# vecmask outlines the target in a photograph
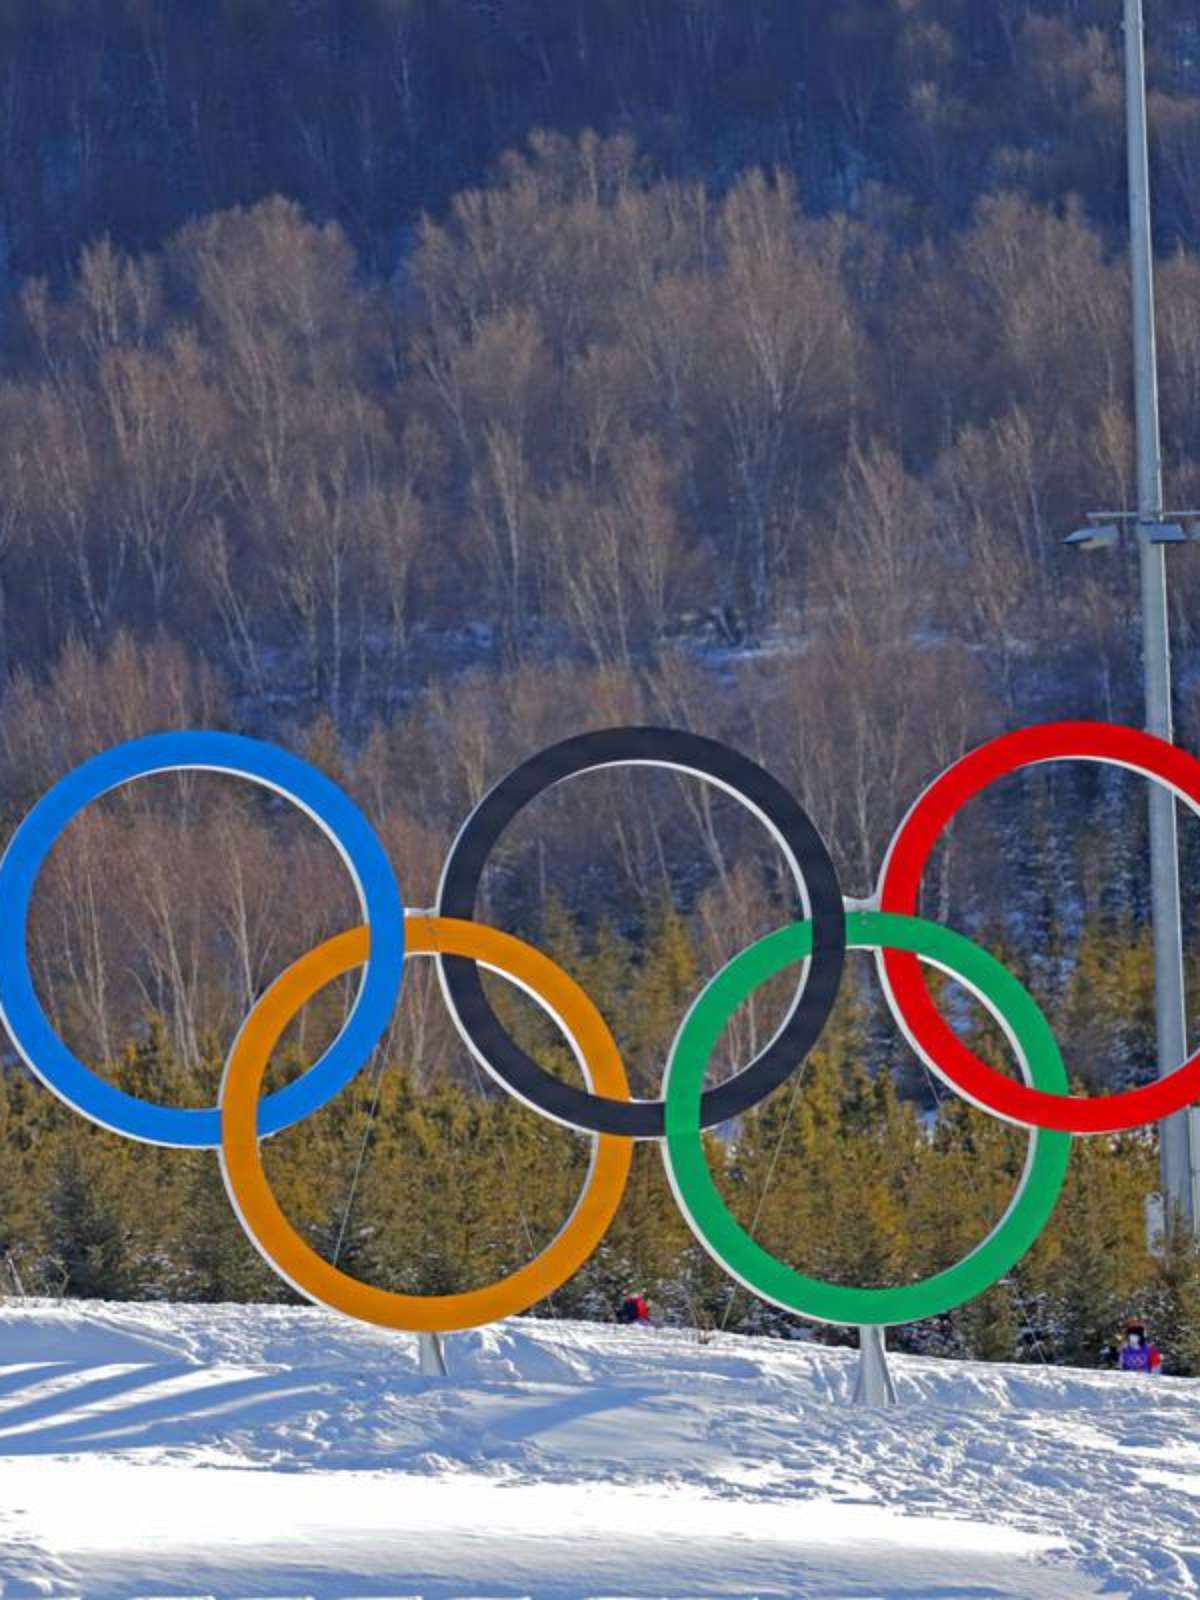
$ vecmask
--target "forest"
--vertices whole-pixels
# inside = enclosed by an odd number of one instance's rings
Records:
[[[382,833],[410,905],[431,905],[449,841],[488,787],[544,745],[583,729],[640,721],[726,738],[790,786],[830,843],[848,895],[870,894],[892,833],[924,786],[961,753],[1004,729],[1065,716],[1141,722],[1136,552],[1068,553],[1061,540],[1093,510],[1131,508],[1134,476],[1119,6],[1103,0],[854,0],[837,5],[648,0],[110,0],[92,7],[12,0],[0,21],[0,839],[71,765],[117,740],[165,728],[220,726],[282,742],[346,785]],[[89,809],[63,836],[38,886],[30,943],[40,996],[70,1046],[116,1081],[171,1104],[211,1103],[225,1052],[249,1006],[287,962],[356,919],[352,887],[336,854],[303,817],[244,785],[203,775],[145,780]],[[452,1030],[428,963],[414,960],[386,1050],[330,1108],[268,1147],[285,1206],[322,1249],[373,1282],[432,1290],[480,1283],[554,1233],[579,1187],[587,1145],[485,1087]],[[654,1095],[677,1023],[706,977],[795,910],[769,836],[695,780],[632,771],[581,778],[533,804],[498,853],[478,914],[554,953],[598,1001],[621,1043],[636,1094]],[[795,1264],[845,1282],[905,1282],[951,1264],[999,1218],[1020,1172],[1024,1139],[949,1096],[910,1055],[858,955],[829,1033],[798,1083],[709,1141],[713,1167],[737,1212]],[[969,806],[932,865],[923,907],[1001,955],[1047,1011],[1075,1080],[1097,1094],[1154,1076],[1144,784],[1110,768],[1056,765],[1003,783]],[[124,1144],[66,1111],[8,1054],[0,1080],[0,1281],[31,1293],[233,1299],[285,1295],[240,1236],[212,1157]],[[1092,1362],[1123,1315],[1151,1318],[1175,1371],[1200,1370],[1200,1257],[1148,1252],[1141,1197],[1158,1182],[1154,1129],[1078,1143],[1055,1222],[1022,1266],[978,1305],[903,1337],[946,1353]],[[1163,422],[1170,503],[1200,508],[1200,25],[1184,0],[1153,0],[1150,27]],[[683,1230],[653,1149],[642,1149],[610,1244],[541,1314],[604,1315],[635,1279],[671,1318],[701,1326],[796,1331],[723,1280]],[[1179,743],[1200,743],[1200,550],[1170,552]],[[273,1070],[302,1071],[343,1015],[348,988],[308,1008]],[[783,1003],[769,988],[727,1030],[720,1071],[748,1057]],[[1200,830],[1183,820],[1190,996],[1200,993],[1193,896]],[[518,996],[496,996],[548,1065],[577,1070]]]

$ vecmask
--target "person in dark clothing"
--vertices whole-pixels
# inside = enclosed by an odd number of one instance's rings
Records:
[[[1146,1340],[1144,1324],[1132,1322],[1126,1326],[1126,1338],[1120,1354],[1120,1367],[1122,1371],[1156,1374],[1161,1371],[1162,1357],[1157,1348]]]
[[[643,1290],[626,1296],[618,1310],[617,1315],[618,1322],[624,1325],[648,1324],[650,1319],[649,1306]]]

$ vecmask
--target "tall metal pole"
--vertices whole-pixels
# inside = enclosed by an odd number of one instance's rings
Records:
[[[1137,434],[1139,538],[1147,731],[1167,741],[1173,741],[1169,626],[1164,545],[1151,540],[1152,524],[1162,521],[1164,512],[1155,313],[1155,291],[1150,199],[1149,152],[1143,0],[1125,0],[1125,34]],[[1149,812],[1158,1069],[1161,1077],[1177,1069],[1187,1055],[1176,806],[1173,795],[1161,785],[1152,785]],[[1195,1167],[1197,1118],[1187,1109],[1162,1122],[1160,1133],[1162,1182],[1169,1226],[1172,1210],[1194,1232],[1200,1219],[1200,1185]]]

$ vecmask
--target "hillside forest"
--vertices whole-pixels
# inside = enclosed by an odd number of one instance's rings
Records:
[[[974,744],[1034,720],[1142,721],[1136,551],[1066,552],[1061,540],[1094,509],[1130,510],[1135,496],[1119,7],[1105,0],[760,0],[196,0],[109,0],[95,7],[11,0],[0,32],[0,838],[71,766],[116,741],[164,728],[221,727],[281,742],[345,785],[381,832],[410,906],[432,905],[448,844],[486,789],[539,748],[586,728],[654,722],[723,738],[789,785],[828,840],[848,896],[871,894],[891,835],[925,785]],[[167,1104],[211,1104],[228,1046],[252,1003],[287,963],[358,917],[343,863],[303,814],[245,784],[198,774],[148,779],[104,799],[70,826],[41,874],[29,934],[38,992],[62,1037],[106,1078]],[[430,1292],[475,1286],[517,1265],[561,1226],[586,1171],[588,1143],[499,1094],[456,1040],[428,961],[412,960],[387,1046],[332,1105],[267,1146],[282,1204],[325,1254],[372,1282]],[[636,769],[582,777],[531,804],[493,857],[478,914],[542,947],[581,980],[615,1031],[636,1094],[656,1095],[670,1041],[698,988],[738,951],[798,912],[779,854],[748,814],[696,780]],[[1006,1209],[1024,1160],[1025,1136],[956,1100],[910,1053],[858,953],[826,1037],[796,1080],[707,1143],[718,1185],[762,1241],[807,1271],[849,1283],[910,1282],[966,1254]],[[924,908],[1000,955],[1046,1010],[1078,1087],[1104,1094],[1155,1076],[1144,783],[1111,767],[1055,764],[1001,782],[966,808],[926,873]],[[240,1236],[213,1157],[127,1143],[68,1112],[7,1052],[0,1078],[0,1282],[13,1293],[265,1300],[290,1296]],[[1056,1218],[1022,1265],[977,1304],[895,1338],[947,1354],[1092,1363],[1128,1314],[1145,1316],[1175,1371],[1200,1371],[1200,1257],[1185,1243],[1150,1253],[1142,1197],[1159,1182],[1155,1129],[1078,1142]],[[1150,31],[1163,422],[1169,502],[1200,508],[1200,32],[1190,0],[1151,0]],[[793,1335],[798,1327],[724,1280],[683,1227],[653,1147],[639,1147],[623,1211],[595,1261],[536,1314],[603,1316],[633,1286],[677,1322]],[[1200,550],[1170,552],[1179,743],[1200,746]],[[272,1082],[304,1070],[339,1026],[350,983],[314,1001],[283,1042]],[[712,1072],[732,1072],[771,1032],[791,989],[783,976],[732,1019]],[[523,997],[487,979],[510,1026],[553,1071],[578,1070]],[[1190,995],[1200,994],[1194,903],[1200,830],[1181,820]],[[1000,1066],[1008,1054],[988,1017],[949,986],[949,1015]]]

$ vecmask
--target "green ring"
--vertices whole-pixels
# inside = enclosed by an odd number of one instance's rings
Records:
[[[678,1204],[698,1240],[722,1268],[763,1299],[813,1320],[852,1325],[892,1325],[938,1315],[979,1295],[1006,1274],[1032,1245],[1051,1215],[1064,1182],[1072,1141],[1071,1134],[1034,1129],[1020,1184],[1003,1218],[981,1244],[958,1264],[920,1283],[886,1288],[843,1287],[806,1276],[770,1254],[743,1229],[727,1208],[708,1170],[700,1128],[700,1096],[711,1057],[728,1019],[761,983],[810,954],[811,925],[802,921],[774,932],[740,953],[708,984],[687,1015],[673,1047],[665,1075],[665,1164]],[[1045,1017],[1019,981],[982,948],[946,928],[914,917],[862,911],[847,915],[847,947],[897,949],[917,954],[964,984],[988,1007],[1014,1044],[1025,1078],[1038,1089],[1066,1094],[1069,1084],[1059,1048]]]

